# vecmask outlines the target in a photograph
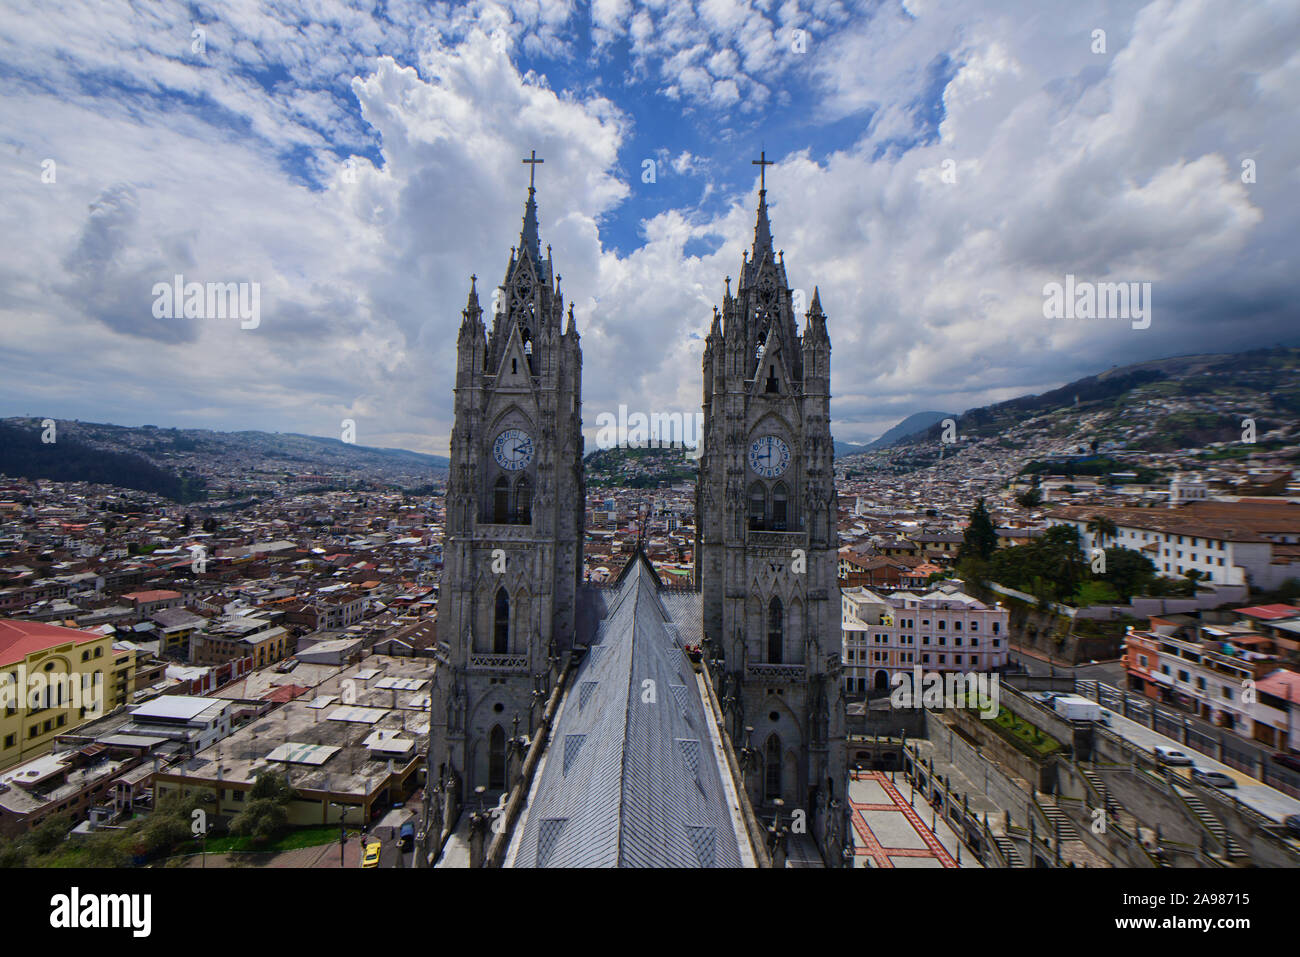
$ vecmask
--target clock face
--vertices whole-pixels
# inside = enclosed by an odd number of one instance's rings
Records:
[[[783,474],[788,467],[790,456],[789,446],[775,435],[763,435],[754,440],[749,448],[748,459],[751,470],[758,475],[767,478],[774,478]]]
[[[494,459],[501,468],[510,471],[517,471],[525,468],[531,463],[534,453],[532,438],[524,431],[517,429],[508,429],[497,435],[493,448]]]

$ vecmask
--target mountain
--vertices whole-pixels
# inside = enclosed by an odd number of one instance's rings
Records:
[[[836,458],[841,458],[862,453],[869,450],[870,445],[864,444],[855,444],[838,441],[833,441],[833,453]]]
[[[211,430],[124,426],[57,419],[52,443],[42,442],[43,420],[30,418],[0,419],[0,473],[18,477],[90,482],[149,492],[180,502],[252,494],[275,493],[276,484],[292,481],[296,486],[347,487],[370,483],[411,488],[427,485],[446,472],[447,458],[397,449],[370,448],[319,436],[255,431],[221,432]]]
[[[948,472],[1056,472],[1068,461],[1070,474],[1152,465],[1150,456],[1183,451],[1184,466],[1284,448],[1300,428],[1300,349],[1278,347],[1231,354],[1192,355],[1135,363],[1079,379],[1058,388],[969,410],[956,417],[956,443],[945,444],[941,413],[929,413],[933,423],[885,445],[889,432],[871,450],[847,464],[854,470],[882,470],[898,474],[935,465],[942,459]],[[1251,421],[1257,440],[1243,441],[1246,419]],[[1078,461],[1096,457],[1091,466]]]
[[[952,413],[928,411],[911,414],[863,449],[865,451],[886,448],[904,439],[930,427],[946,418],[955,417]]]

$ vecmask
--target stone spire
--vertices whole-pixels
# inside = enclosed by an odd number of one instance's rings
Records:
[[[751,262],[760,263],[765,255],[772,259],[772,237],[765,196],[766,189],[760,190],[754,241]]]
[[[537,208],[535,197],[535,188],[530,185],[528,193],[520,238],[520,250],[532,257],[534,263],[540,263],[540,247]]]

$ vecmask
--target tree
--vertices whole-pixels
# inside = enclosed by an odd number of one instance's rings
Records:
[[[257,843],[262,844],[269,842],[289,825],[287,807],[292,797],[292,791],[283,775],[273,772],[263,772],[258,774],[253,787],[250,791],[247,805],[230,823],[231,834],[250,837]]]
[[[985,505],[985,501],[981,496],[970,513],[968,525],[964,533],[963,542],[958,552],[957,561],[961,562],[965,558],[978,558],[984,561],[990,559],[997,548],[997,534]]]
[[[1038,474],[1034,473],[1030,488],[1016,496],[1016,502],[1026,509],[1031,509],[1038,506],[1042,502],[1043,498],[1041,490],[1041,480]]]
[[[1110,584],[1122,599],[1126,601],[1135,595],[1147,593],[1155,580],[1156,572],[1154,564],[1144,556],[1133,550],[1122,548],[1108,548],[1105,552],[1105,573],[1098,577]]]
[[[1116,537],[1117,528],[1113,520],[1103,515],[1094,515],[1087,525],[1087,531],[1093,535],[1095,540],[1099,546],[1104,548],[1106,543]]]

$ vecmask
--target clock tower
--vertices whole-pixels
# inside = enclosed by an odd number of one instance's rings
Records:
[[[848,825],[845,707],[841,667],[840,595],[837,578],[837,507],[829,417],[829,337],[817,290],[806,308],[802,333],[796,327],[796,293],[788,286],[783,255],[774,251],[766,201],[765,176],[761,176],[753,249],[745,253],[735,293],[728,276],[721,311],[715,309],[703,356],[703,434],[697,494],[696,579],[702,592],[704,635],[733,745],[742,751],[751,802],[765,816],[781,809],[786,821],[800,809],[826,864],[839,867]],[[766,156],[756,162],[765,174]]]
[[[529,157],[530,181],[521,234],[494,302],[490,332],[484,323],[474,276],[459,331],[439,613],[440,657],[434,684],[430,755],[430,785],[442,781],[462,804],[479,785],[496,792],[506,787],[513,739],[532,734],[560,666],[573,645],[584,524],[583,439],[581,433],[581,350],[571,305],[566,318],[559,276],[554,274],[549,246],[541,256],[533,174],[540,159]]]

